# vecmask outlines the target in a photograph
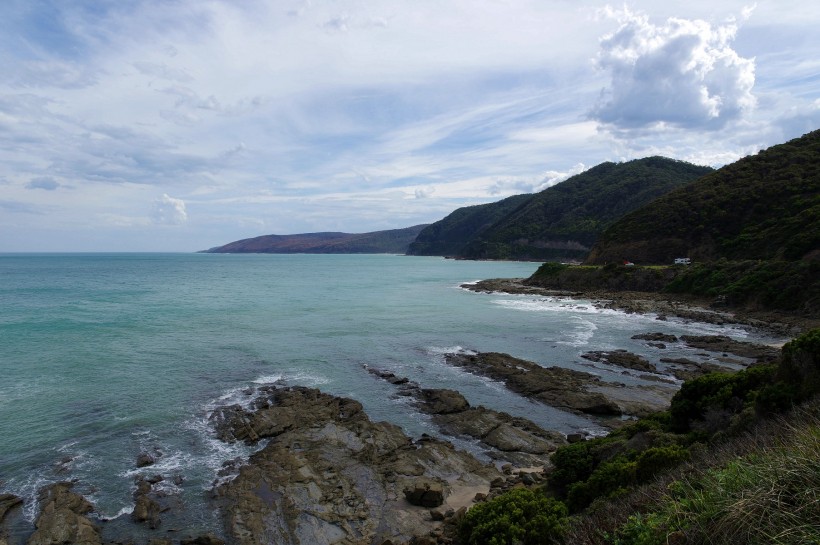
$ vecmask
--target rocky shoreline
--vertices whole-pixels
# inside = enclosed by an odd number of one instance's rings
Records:
[[[720,302],[676,294],[645,292],[592,290],[586,291],[575,291],[555,290],[527,284],[524,278],[482,280],[475,283],[463,284],[461,288],[480,293],[492,293],[496,292],[514,294],[549,296],[590,300],[597,308],[618,310],[629,313],[654,313],[662,320],[669,315],[688,320],[719,325],[732,324],[741,325],[787,337],[791,337],[820,326],[820,319],[772,311],[752,311],[725,308]]]
[[[108,522],[94,515],[94,505],[72,489],[73,482],[55,483],[41,490],[36,525],[22,537],[19,531],[22,498],[0,494],[0,545],[42,545],[55,543],[160,545],[281,544],[453,544],[457,523],[471,505],[513,488],[535,486],[550,476],[550,455],[559,445],[586,440],[581,429],[569,433],[546,429],[527,419],[482,406],[472,406],[460,392],[451,389],[427,388],[389,371],[365,366],[374,379],[392,384],[395,396],[405,398],[438,429],[439,436],[411,437],[392,423],[371,421],[359,402],[305,387],[276,384],[247,389],[247,403],[218,407],[209,417],[216,437],[225,443],[244,442],[256,450],[247,460],[226,460],[220,478],[207,493],[209,503],[221,519],[222,532],[191,535],[162,521],[168,516],[175,521],[185,521],[185,505],[156,486],[167,478],[182,483],[183,475],[140,476],[134,481],[133,512]],[[708,359],[660,358],[652,361],[624,350],[592,350],[580,355],[593,373],[557,366],[547,367],[506,354],[462,350],[444,355],[444,363],[496,382],[523,399],[587,418],[609,429],[666,407],[683,380],[714,370],[730,370],[776,358],[779,351],[773,347],[735,341],[724,336],[675,336],[657,331],[632,336],[659,351],[676,344],[709,353]],[[746,323],[734,315],[684,303],[620,294],[618,299],[592,298],[603,308],[671,315],[713,323]],[[493,280],[465,286],[471,290],[566,296],[581,295],[547,291],[512,281]],[[605,380],[593,371],[603,368],[630,378],[624,382]],[[156,461],[153,452],[135,453],[136,466],[149,467]],[[454,447],[456,440],[476,446],[471,452]],[[793,326],[782,322],[769,330]]]

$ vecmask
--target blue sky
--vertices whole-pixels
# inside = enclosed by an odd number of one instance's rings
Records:
[[[364,232],[434,222],[460,206],[494,201],[513,194],[540,190],[601,162],[661,155],[716,167],[820,127],[820,4],[812,1],[639,1],[622,4],[563,0],[381,0],[377,2],[346,0],[3,0],[0,31],[0,251],[194,251],[253,236],[319,231]]]

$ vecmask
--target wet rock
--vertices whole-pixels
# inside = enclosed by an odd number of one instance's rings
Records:
[[[638,371],[647,372],[657,372],[657,368],[641,356],[629,352],[625,350],[616,350],[614,351],[593,351],[582,354],[583,358],[592,361],[604,363]]]
[[[154,456],[146,452],[138,454],[136,461],[136,467],[139,468],[147,467],[157,462]]]
[[[470,406],[466,399],[457,391],[446,389],[421,389],[419,397],[421,402],[425,405],[426,412],[439,415],[462,412],[470,408]]]
[[[180,545],[224,545],[225,541],[217,537],[212,534],[205,534],[195,538],[183,539],[180,541]]]
[[[445,501],[445,490],[484,488],[499,474],[494,467],[480,462],[467,453],[454,449],[451,444],[430,437],[414,442],[396,426],[382,422],[371,422],[357,402],[324,394],[311,388],[260,388],[262,397],[247,411],[230,411],[239,429],[226,428],[227,436],[236,440],[237,434],[248,423],[259,437],[271,431],[268,442],[243,465],[234,479],[219,486],[214,493],[225,514],[229,542],[241,545],[316,543],[381,543],[387,540],[405,544],[414,536],[427,534],[435,527],[428,509],[411,506],[405,500],[404,489],[416,490],[416,484],[422,481],[440,486],[423,502],[436,504],[438,495]]]
[[[678,338],[674,335],[661,333],[662,332],[657,332],[653,333],[649,333],[633,335],[631,339],[652,341],[659,342],[670,343],[677,342]]]
[[[23,503],[23,499],[14,495],[5,493],[0,495],[0,523],[2,523],[7,513],[13,509],[22,505]]]
[[[737,341],[723,335],[691,336],[685,336],[680,337],[688,346],[713,352],[730,353],[737,356],[754,359],[760,362],[767,362],[772,361],[778,358],[780,354],[780,349],[769,346],[746,342]]]
[[[146,494],[142,494],[135,497],[135,505],[131,515],[132,521],[139,523],[148,523],[150,528],[155,529],[159,527],[161,520],[159,516],[162,509],[160,505],[157,501]]]
[[[472,354],[459,353],[446,355],[446,360],[449,364],[464,368],[465,370],[503,382],[507,388],[519,394],[555,407],[595,415],[620,415],[622,411],[618,405],[599,392],[588,392],[590,386],[601,382],[599,378],[589,373],[558,367],[546,367],[502,353],[490,353]]]
[[[93,510],[93,505],[80,495],[71,491],[72,483],[57,483],[42,489],[39,496],[40,506],[40,513],[35,523],[36,529],[27,542],[28,545],[50,545],[66,543],[77,545],[101,545],[102,541],[99,530],[85,515]]]
[[[581,442],[586,440],[586,438],[584,434],[580,433],[569,433],[566,438],[568,443],[573,444],[571,443],[576,443]]]

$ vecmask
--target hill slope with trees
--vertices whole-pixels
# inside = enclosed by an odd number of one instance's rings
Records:
[[[784,144],[778,145],[724,167],[691,184],[668,193],[651,204],[624,216],[604,232],[586,261],[590,264],[606,264],[628,259],[636,263],[653,264],[669,264],[677,257],[689,257],[694,261],[711,261],[721,258],[732,260],[777,260],[794,261],[820,257],[820,135],[820,131],[814,131]]]
[[[410,253],[417,255],[447,255],[471,259],[506,259],[557,260],[584,259],[602,231],[620,217],[671,191],[711,172],[711,168],[660,157],[651,157],[622,163],[606,162],[533,195],[517,196],[489,205],[458,210],[446,218],[429,226],[412,246]]]

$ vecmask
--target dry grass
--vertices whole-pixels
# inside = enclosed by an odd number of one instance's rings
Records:
[[[631,543],[667,543],[666,536],[673,533],[680,543],[729,544],[820,544],[820,400],[816,399],[786,416],[761,422],[747,433],[697,450],[690,462],[627,495],[612,501],[599,503],[574,520],[566,543],[578,544]],[[613,539],[605,537],[624,527],[631,517],[632,534],[655,537]],[[635,513],[646,513],[645,517],[634,518]]]

